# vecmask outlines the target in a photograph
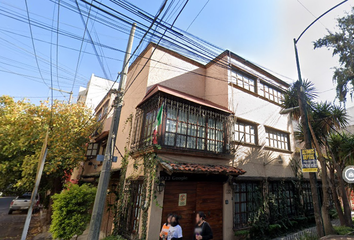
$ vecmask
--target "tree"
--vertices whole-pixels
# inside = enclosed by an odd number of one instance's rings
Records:
[[[344,133],[338,134],[340,133],[332,133],[328,138],[327,142],[329,154],[332,158],[333,169],[332,170],[332,179],[334,185],[337,181],[339,184],[339,191],[341,195],[344,213],[344,218],[346,226],[352,227],[352,223],[350,203],[349,202],[345,188],[345,184],[342,176],[342,172],[346,165],[353,163],[354,143],[354,135],[348,135]],[[338,174],[335,179],[335,173]]]
[[[309,115],[309,127],[311,132],[313,143],[317,150],[318,154],[319,161],[321,165],[321,169],[322,189],[323,193],[322,216],[325,223],[330,223],[330,221],[328,213],[330,209],[330,197],[328,192],[329,188],[328,174],[327,169],[327,161],[324,153],[323,152],[326,146],[325,144],[329,134],[333,132],[333,129],[343,127],[347,125],[347,115],[345,109],[327,102],[323,102],[321,103],[317,103],[313,106],[312,110]],[[325,226],[326,233],[333,232],[334,230],[331,225]],[[338,199],[333,200],[336,202]],[[346,223],[350,223],[348,221]]]
[[[339,58],[340,67],[336,68],[334,72],[333,79],[337,84],[336,90],[337,92],[337,96],[341,102],[345,102],[348,92],[352,98],[354,91],[354,39],[353,41],[354,33],[354,7],[352,13],[344,17],[337,19],[339,31],[334,33],[328,32],[328,35],[314,42],[314,48],[326,47],[333,50],[332,55],[336,55],[340,57]]]
[[[0,171],[5,177],[0,178],[0,189],[3,189],[12,184],[18,189],[27,191],[33,188],[40,153],[46,131],[49,129],[48,152],[41,182],[40,190],[44,191],[51,190],[52,194],[61,191],[65,176],[72,171],[85,156],[85,145],[89,140],[90,135],[96,127],[95,119],[90,118],[91,111],[80,104],[68,104],[58,101],[54,102],[52,108],[48,102],[43,102],[39,105],[32,104],[27,100],[23,100],[16,102],[10,97],[6,96],[0,96]]]
[[[314,102],[315,97],[317,96],[313,85],[309,80],[300,81],[298,80],[292,84],[284,95],[283,104],[282,104],[284,108],[292,108],[297,107],[290,113],[290,117],[298,121],[301,119],[301,123],[300,127],[304,127],[308,123],[305,118],[304,111],[300,111],[299,107],[306,106],[307,111],[311,109]],[[329,233],[330,233],[334,230],[328,217],[321,219],[321,213],[317,189],[316,175],[314,173],[310,173],[310,181],[312,198],[314,209],[314,213],[316,224],[317,231],[319,238],[325,234],[326,227]],[[296,134],[297,138],[301,137],[301,134]],[[304,140],[304,134],[302,140]],[[322,229],[324,225],[325,229]],[[299,91],[302,89],[304,91]],[[309,148],[310,146],[305,146]],[[310,145],[312,144],[309,142]]]
[[[95,198],[96,188],[90,186],[86,184],[84,184],[81,186],[75,184],[71,184],[68,189],[64,190],[59,194],[56,194],[52,197],[54,201],[53,204],[53,208],[52,223],[50,227],[50,231],[53,235],[53,239],[71,239],[75,235],[79,236],[83,233],[86,228],[91,216],[89,212],[93,205]]]

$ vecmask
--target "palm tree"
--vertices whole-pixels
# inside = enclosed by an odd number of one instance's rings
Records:
[[[338,134],[340,133],[331,133],[327,140],[327,148],[332,158],[332,166],[331,177],[333,186],[337,180],[339,184],[339,191],[342,198],[342,201],[344,213],[344,221],[345,225],[351,227],[352,225],[351,211],[350,207],[349,202],[345,188],[345,184],[342,175],[342,171],[346,165],[353,163],[354,143],[354,135],[348,135],[344,133]],[[338,173],[336,179],[334,172]],[[342,212],[341,208],[339,212],[337,209],[338,214]]]
[[[320,144],[318,140],[318,136],[322,137],[326,133],[324,132],[319,135],[317,134],[312,126],[313,122],[317,122],[317,115],[312,110],[316,107],[320,108],[321,105],[316,104],[314,101],[315,97],[317,96],[313,84],[309,81],[303,81],[301,86],[301,81],[296,81],[289,89],[285,95],[283,103],[283,107],[286,108],[296,107],[300,105],[298,98],[300,90],[302,87],[305,94],[304,99],[307,106],[308,111],[308,123],[313,143],[318,150],[319,156],[319,160],[321,165],[322,171],[322,180],[323,202],[321,212],[322,210],[322,220],[320,217],[319,208],[314,207],[317,229],[321,236],[321,219],[323,222],[324,230],[324,234],[331,234],[335,233],[329,217],[329,201],[327,175],[327,171],[326,162],[322,154]],[[319,206],[318,202],[317,185],[314,179],[310,179],[312,196],[313,198],[314,206]],[[299,108],[291,113],[291,117],[296,120],[299,120],[301,116]],[[298,139],[304,141],[303,135],[301,131],[296,135]]]

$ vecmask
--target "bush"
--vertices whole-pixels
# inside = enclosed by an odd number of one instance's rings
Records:
[[[71,239],[75,235],[81,235],[86,228],[88,223],[89,223],[90,217],[89,211],[92,207],[95,198],[96,188],[89,185],[85,184],[81,186],[74,184],[76,185],[70,185],[67,190],[63,190],[60,194],[56,194],[52,197],[53,201],[53,206],[52,223],[50,227],[50,231],[53,235],[53,239]]]
[[[272,238],[274,238],[278,236],[279,234],[280,232],[281,234],[281,225],[279,224],[272,224],[270,225],[269,226],[269,233]]]
[[[318,237],[314,235],[310,235],[306,233],[304,233],[306,234],[299,239],[302,240],[318,240],[319,238]]]
[[[336,210],[336,209],[333,208],[329,210],[329,214],[332,220],[333,219],[337,219],[338,218],[338,214]]]
[[[338,235],[345,235],[354,231],[354,229],[350,227],[344,226],[334,226],[334,228]]]
[[[236,237],[235,239],[239,240],[243,240],[247,239],[249,234],[249,230],[240,230],[235,232],[235,237]]]
[[[126,239],[120,236],[116,236],[110,235],[112,236],[109,236],[103,239],[104,240],[126,240]]]
[[[249,230],[240,230],[235,232],[235,236],[241,236],[248,235],[249,234]]]

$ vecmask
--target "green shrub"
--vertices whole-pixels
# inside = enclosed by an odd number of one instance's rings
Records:
[[[319,240],[319,238],[318,237],[314,235],[310,235],[306,233],[305,234],[305,235],[299,238],[301,239],[298,240]]]
[[[280,224],[273,224],[269,225],[269,233],[272,238],[274,238],[278,236],[281,232],[281,230],[282,228]]]
[[[336,210],[336,209],[333,208],[329,210],[329,214],[332,220],[333,219],[337,219],[338,218],[338,214]]]
[[[120,236],[116,236],[110,235],[112,236],[108,236],[102,240],[126,240],[126,239]]]
[[[350,227],[344,226],[334,226],[334,228],[338,235],[345,235],[354,231],[354,229]]]
[[[235,236],[241,236],[248,235],[249,234],[249,230],[240,230],[235,232]]]
[[[71,239],[75,235],[81,235],[86,228],[88,223],[89,223],[90,217],[89,211],[92,207],[95,198],[96,188],[86,184],[83,184],[82,186],[76,185],[70,185],[68,189],[64,190],[59,194],[52,195],[53,202],[52,209],[53,207],[52,222],[50,227],[50,231],[53,235],[53,239]]]

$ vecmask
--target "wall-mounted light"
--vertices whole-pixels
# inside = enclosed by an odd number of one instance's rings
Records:
[[[283,159],[281,155],[279,155],[278,157],[278,161],[281,165],[283,163]]]
[[[157,192],[162,193],[164,191],[165,185],[162,181],[159,181],[156,187],[157,187]]]

